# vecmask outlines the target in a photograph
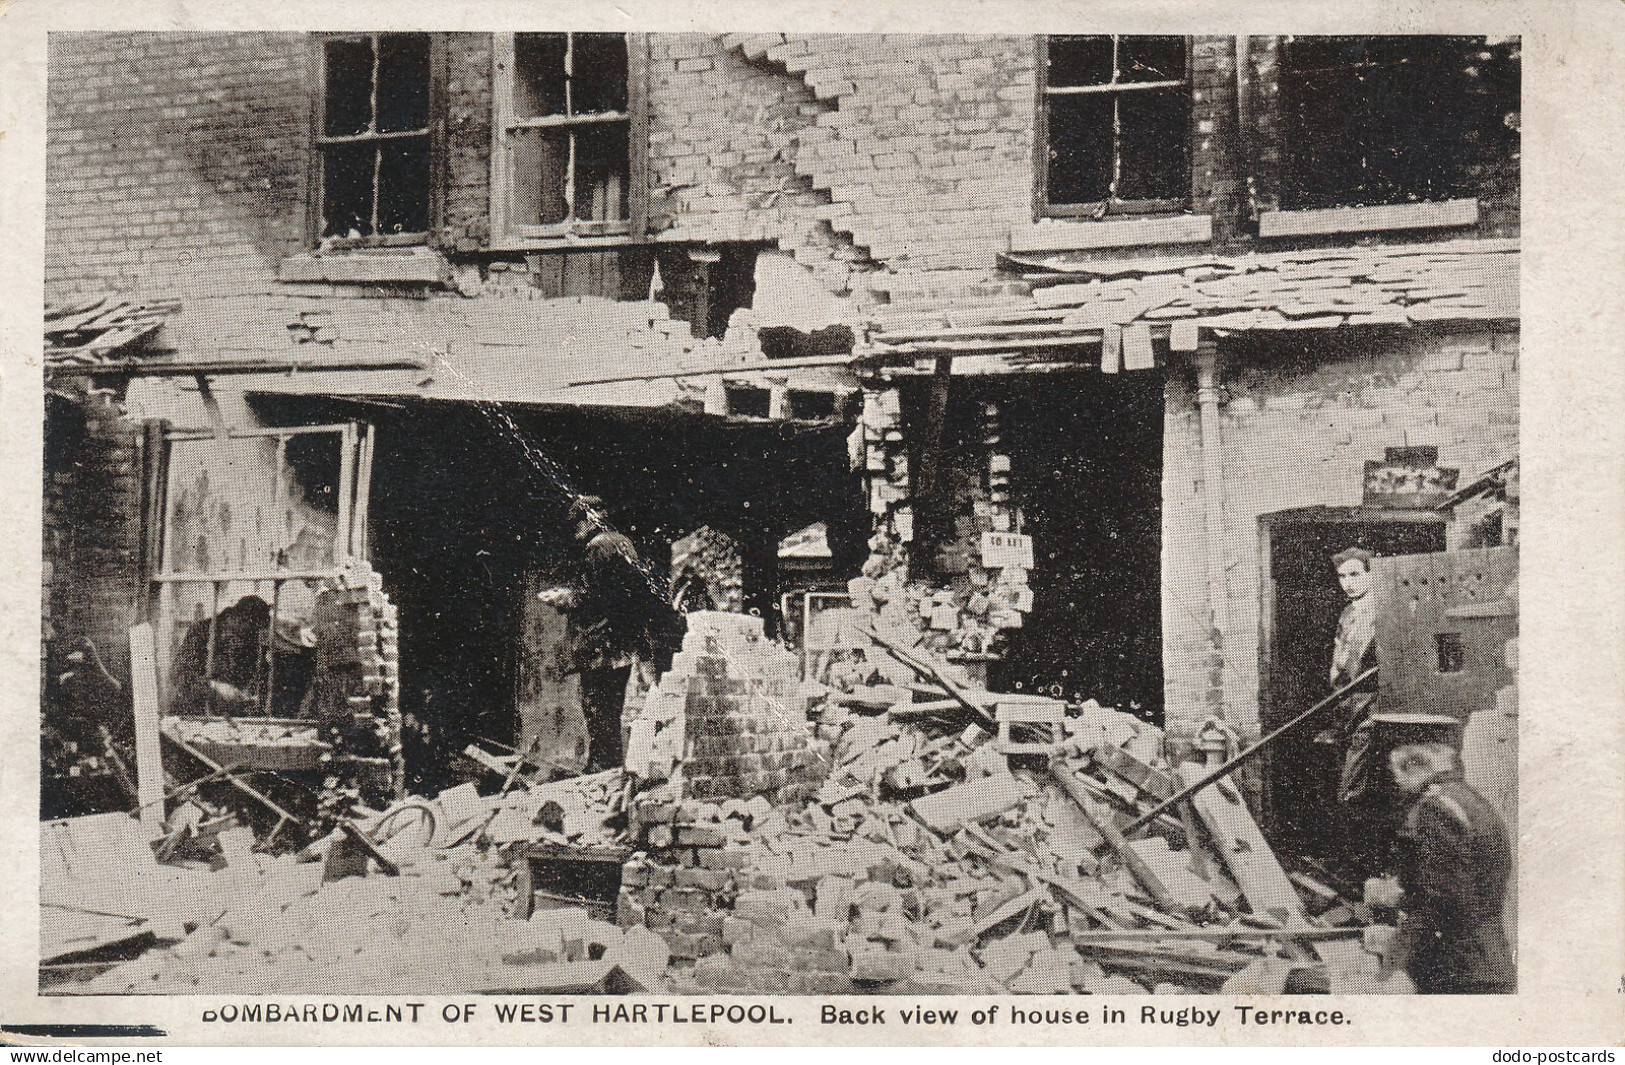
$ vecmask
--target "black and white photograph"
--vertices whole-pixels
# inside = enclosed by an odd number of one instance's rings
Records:
[[[41,744],[41,990],[56,994],[698,991],[779,994],[1507,993],[1515,989],[1517,746],[1520,44],[1517,37],[381,33],[61,34],[49,42]]]
[[[37,831],[37,1001],[197,996],[212,1040],[249,1040],[294,998],[344,1003],[451,995],[492,1015],[575,997],[607,1023],[640,1024],[691,999],[739,1004],[744,1041],[809,997],[838,1012],[971,995],[1039,1026],[1142,1018],[1142,995],[1313,1027],[1329,996],[1516,996],[1530,988],[1518,926],[1528,832],[1519,832],[1524,36],[1516,33],[772,32],[510,29],[53,30],[43,47],[43,353],[7,385],[40,390],[39,468],[11,479],[39,507],[38,744]],[[818,1010],[789,1035],[820,1039]]]

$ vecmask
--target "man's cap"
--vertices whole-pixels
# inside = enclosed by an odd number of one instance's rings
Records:
[[[1455,744],[1465,723],[1459,718],[1448,714],[1426,713],[1379,712],[1371,716],[1373,723],[1381,727],[1395,744],[1436,742]]]
[[[1359,560],[1369,569],[1374,556],[1372,552],[1358,547],[1349,547],[1332,555],[1332,562],[1335,567],[1340,567],[1345,563],[1352,560]]]

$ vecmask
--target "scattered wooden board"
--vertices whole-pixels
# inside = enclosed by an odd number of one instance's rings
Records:
[[[1300,897],[1230,781],[1222,779],[1193,794],[1191,801],[1197,814],[1209,831],[1225,864],[1241,889],[1249,905],[1257,913],[1267,913],[1289,920],[1305,920],[1306,916]],[[1200,779],[1206,768],[1188,763],[1179,768],[1178,775],[1188,784]]]

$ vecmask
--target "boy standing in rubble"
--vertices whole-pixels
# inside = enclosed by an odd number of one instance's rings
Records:
[[[589,773],[621,766],[623,757],[621,717],[627,701],[648,688],[654,679],[656,657],[664,647],[673,615],[663,596],[657,595],[630,539],[610,528],[602,498],[582,495],[570,507],[574,538],[583,554],[580,586],[542,592],[539,597],[553,607],[570,612],[575,642],[573,661],[579,675],[582,704],[587,722],[589,746]]]

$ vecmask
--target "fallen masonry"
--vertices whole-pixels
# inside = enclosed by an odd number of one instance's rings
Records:
[[[256,834],[195,791],[173,808],[159,841],[121,812],[47,823],[42,830],[42,988],[52,993],[173,994],[717,993],[734,994],[1134,994],[1409,991],[1403,975],[1382,976],[1359,908],[1300,868],[1289,875],[1261,837],[1232,781],[1221,778],[1173,809],[1146,816],[1207,770],[1149,723],[1090,701],[1075,705],[989,692],[898,627],[865,639],[866,618],[854,619],[848,653],[827,684],[802,680],[797,657],[764,635],[760,619],[736,613],[692,613],[683,649],[629,722],[626,768],[560,780],[523,752],[466,751],[483,783],[336,813],[339,827],[296,850]],[[634,1004],[608,1008],[611,1022],[774,1023],[773,1016],[655,1015]],[[1248,1009],[1242,1024],[1339,1024],[1336,1012]],[[1214,1010],[1146,1008],[1159,1025],[1213,1024]],[[1086,1010],[1055,1018],[1031,1010],[1024,1023],[1088,1023]]]

